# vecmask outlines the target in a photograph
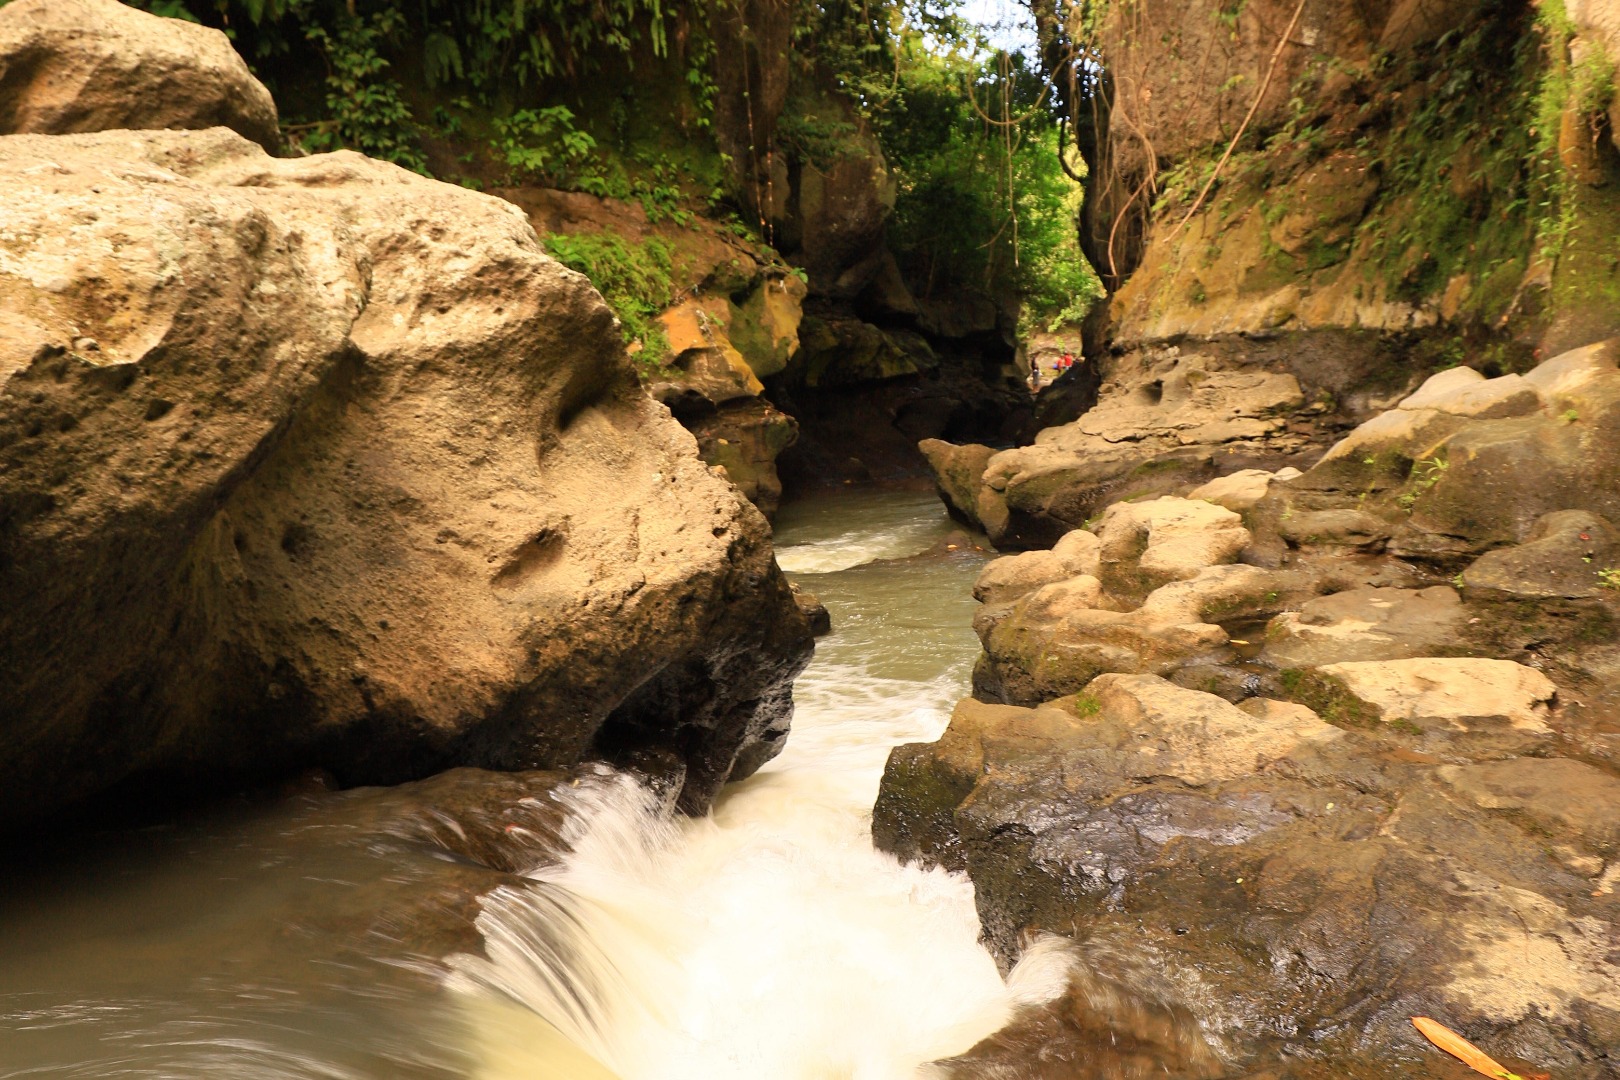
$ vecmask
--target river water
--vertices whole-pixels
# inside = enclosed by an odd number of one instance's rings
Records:
[[[82,851],[17,867],[0,900],[0,1077],[457,1077],[595,1080],[894,1080],[915,1076],[921,1063],[962,1051],[1008,1019],[1012,999],[978,938],[971,887],[964,879],[902,866],[870,847],[869,816],[887,750],[897,742],[935,739],[965,688],[976,649],[968,587],[985,556],[970,546],[942,550],[950,526],[932,494],[853,491],[784,506],[777,527],[780,564],[829,607],[835,628],[796,687],[797,712],[786,751],[751,780],[729,786],[707,819],[670,819],[652,794],[624,777],[588,776],[565,796],[586,812],[571,819],[573,854],[563,865],[495,877],[420,841],[411,786],[240,805],[134,832],[111,829]]]

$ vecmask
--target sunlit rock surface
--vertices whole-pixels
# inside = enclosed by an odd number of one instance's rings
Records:
[[[117,129],[199,129],[223,125],[273,151],[280,143],[276,106],[268,93],[220,31],[177,19],[161,18],[113,0],[14,0],[0,9],[0,133],[62,134]]]
[[[33,816],[120,783],[210,783],[298,764],[323,764],[348,782],[390,782],[458,763],[504,768],[565,765],[593,752],[635,758],[649,749],[687,769],[684,806],[700,809],[728,776],[744,775],[776,752],[788,724],[790,680],[808,655],[809,633],[772,558],[765,521],[697,458],[691,437],[637,387],[610,312],[585,279],[547,258],[522,214],[510,205],[349,153],[278,161],[227,129],[0,138],[0,304],[9,326],[0,346],[0,649],[10,675],[0,691],[1,822]]]

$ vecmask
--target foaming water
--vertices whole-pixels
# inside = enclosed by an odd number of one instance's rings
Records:
[[[951,530],[932,495],[857,493],[786,508],[777,533],[785,564],[830,607],[836,627],[797,686],[798,711],[786,751],[751,780],[730,787],[708,819],[674,819],[656,795],[608,770],[581,770],[572,788],[550,776],[456,771],[398,788],[298,793],[213,807],[140,829],[109,820],[104,832],[52,840],[41,853],[9,855],[0,889],[0,1080],[727,1080],[894,1080],[976,1043],[1029,994],[1004,988],[978,938],[970,884],[945,874],[903,867],[871,849],[869,814],[890,745],[937,737],[966,685],[977,645],[969,629],[977,553],[911,558]],[[576,855],[560,868],[509,873],[552,845],[546,829],[560,828]]]
[[[460,957],[456,986],[496,991],[544,1017],[610,1075],[626,1080],[894,1080],[918,1075],[923,1064],[964,1050],[1005,1023],[1015,1002],[978,940],[971,885],[963,878],[902,865],[871,847],[870,812],[887,752],[895,743],[937,738],[965,687],[976,645],[968,626],[972,604],[965,587],[980,559],[971,553],[886,562],[873,560],[921,551],[949,528],[933,496],[857,494],[784,515],[778,529],[779,557],[831,610],[835,629],[796,688],[797,710],[788,748],[756,776],[727,790],[708,819],[674,821],[634,782],[593,793],[571,859],[536,885],[566,899],[567,915],[536,912],[539,894],[508,888],[489,898],[481,920],[490,958]],[[572,985],[563,989],[546,967],[556,926],[572,927]],[[524,1060],[485,1063],[490,1079],[535,1075]]]
[[[879,560],[905,558],[916,554],[950,530],[949,520],[941,511],[937,496],[930,493],[854,489],[783,505],[776,522],[778,564],[789,574],[822,574],[851,568]]]

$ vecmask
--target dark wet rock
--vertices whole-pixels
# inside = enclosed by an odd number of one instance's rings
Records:
[[[1152,1080],[1166,1075],[1191,1080],[1224,1076],[1225,1069],[1190,1011],[1142,958],[1115,950],[1087,949],[1048,935],[1035,943],[1009,980],[1018,1011],[1011,1022],[961,1055],[934,1063],[926,1075],[944,1080]]]
[[[1461,578],[1471,598],[1485,600],[1601,599],[1607,586],[1601,573],[1620,567],[1620,531],[1601,515],[1579,510],[1555,512],[1540,519],[1522,544],[1485,553],[1464,571]]]
[[[1620,818],[1614,811],[1620,804],[1620,778],[1582,762],[1563,758],[1520,758],[1465,765],[1450,765],[1439,768],[1438,777],[1477,806],[1509,814],[1521,814],[1546,829],[1574,834],[1597,855],[1611,859],[1620,847]]]
[[[1372,514],[1352,509],[1328,509],[1291,515],[1280,522],[1278,531],[1287,540],[1297,545],[1324,548],[1372,549],[1382,545],[1394,533],[1394,526]]]
[[[823,636],[830,633],[832,628],[830,614],[824,604],[813,594],[803,590],[800,586],[794,584],[790,586],[795,603],[808,622],[813,636]]]
[[[1409,1025],[1413,1014],[1440,1017],[1502,1059],[1588,1080],[1605,1076],[1620,1045],[1620,985],[1612,977],[1612,945],[1620,920],[1604,854],[1615,841],[1607,817],[1585,812],[1560,789],[1584,792],[1592,803],[1614,799],[1614,771],[1562,759],[1442,760],[1407,749],[1399,733],[1337,728],[1297,705],[1254,700],[1242,707],[1147,676],[1107,675],[1075,697],[1033,709],[975,706],[960,712],[940,742],[894,749],[874,814],[874,839],[903,858],[965,869],[972,878],[987,942],[1005,963],[1019,957],[1032,930],[1063,934],[1088,951],[1129,951],[1170,984],[1170,1002],[1189,1008],[1233,1075],[1449,1075]],[[1005,1071],[960,1076],[1048,1076],[1026,1059]]]
[[[760,397],[748,397],[729,401],[717,408],[679,411],[676,416],[696,437],[700,454],[704,461],[721,470],[726,478],[767,517],[774,515],[781,502],[782,486],[776,465],[777,458],[798,438],[798,423]]]

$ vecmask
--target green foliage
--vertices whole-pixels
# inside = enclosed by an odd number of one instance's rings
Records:
[[[426,165],[411,116],[398,83],[385,74],[390,65],[379,53],[379,44],[403,30],[404,18],[393,8],[374,15],[340,20],[332,31],[317,23],[306,26],[305,37],[320,53],[327,65],[325,105],[328,119],[306,125],[290,125],[287,133],[308,150],[318,152],[346,147],[425,173]]]
[[[668,17],[663,0],[595,0],[587,5],[564,0],[360,0],[361,18],[396,19],[408,24],[420,54],[421,69],[429,86],[464,80],[480,92],[536,84],[552,78],[580,76],[596,68],[607,55],[629,57],[637,46],[645,42],[656,57],[668,53]],[[236,28],[252,42],[250,54],[262,58],[286,52],[290,42],[284,31],[291,29],[299,35],[315,24],[332,34],[338,22],[355,17],[350,0],[145,0],[145,6],[184,9],[208,21]]]
[[[430,91],[451,86],[469,89],[489,112],[510,111],[514,91],[585,76],[613,59],[629,65],[640,48],[662,58],[669,52],[669,14],[663,0],[593,0],[588,6],[573,0],[136,0],[149,10],[223,28],[271,84],[288,115],[287,131],[293,143],[313,152],[348,147],[425,172],[426,163],[405,90],[390,71],[396,62]],[[556,149],[522,128],[548,109],[513,111],[497,152],[518,173],[536,175],[562,171],[579,156],[576,143],[562,136]],[[705,74],[691,73],[702,108],[712,113],[713,86]],[[712,57],[713,45],[699,32],[688,55],[703,65]],[[314,67],[324,71],[324,95],[308,95],[307,72]],[[687,0],[683,12],[702,13],[707,0]],[[322,108],[298,110],[296,102],[318,100]]]
[[[597,144],[592,136],[576,128],[574,113],[564,105],[520,110],[508,117],[494,120],[497,136],[495,148],[511,171],[514,182],[548,181],[562,185],[589,156]]]
[[[1287,668],[1281,671],[1278,677],[1283,693],[1288,699],[1304,705],[1316,712],[1322,719],[1336,726],[1358,728],[1378,727],[1380,716],[1377,710],[1351,693],[1343,679],[1310,669]]]
[[[675,291],[672,279],[672,248],[664,241],[654,237],[634,244],[613,233],[585,234],[548,234],[543,241],[548,252],[558,261],[589,278],[619,318],[626,344],[641,344],[636,356],[643,368],[654,368],[667,359],[668,346],[656,317],[673,302]]]
[[[312,152],[348,147],[425,172],[429,155],[446,177],[474,187],[505,182],[542,183],[641,203],[651,221],[687,225],[702,206],[724,219],[732,171],[710,139],[720,74],[733,58],[717,56],[713,25],[736,12],[706,0],[423,0],[138,0],[146,6],[225,28],[279,96],[290,142]],[[928,292],[960,286],[1025,297],[1028,316],[1044,323],[1079,319],[1102,289],[1079,251],[1076,224],[1081,189],[1058,162],[1053,107],[1036,66],[1020,57],[998,58],[945,0],[805,0],[785,10],[793,25],[788,107],[775,126],[773,147],[807,168],[830,168],[877,139],[899,183],[891,237],[907,274]],[[658,64],[655,79],[625,79],[651,59]],[[649,102],[645,82],[669,92],[664,100]],[[466,169],[442,167],[451,155]]]
[[[1019,291],[1031,322],[1053,324],[1080,319],[1103,289],[1079,249],[1076,222],[1082,195],[1081,186],[1066,175],[1058,156],[1057,129],[1045,110],[1041,79],[1015,55],[1004,69],[996,59],[979,60],[959,52],[940,53],[914,31],[903,39],[891,93],[874,115],[874,126],[897,181],[897,200],[890,228],[891,247],[913,278],[933,286],[970,286],[992,292]]]
[[[200,21],[188,8],[185,0],[125,0],[133,6],[162,17],[174,18],[192,22]],[[0,0],[0,7],[3,7],[8,0]]]
[[[1605,568],[1597,572],[1600,587],[1613,590],[1620,590],[1620,568]]]
[[[1415,462],[1411,476],[1412,488],[1395,499],[1397,503],[1404,510],[1411,511],[1419,499],[1437,484],[1443,477],[1450,463],[1444,458],[1437,455],[1432,458]]]

